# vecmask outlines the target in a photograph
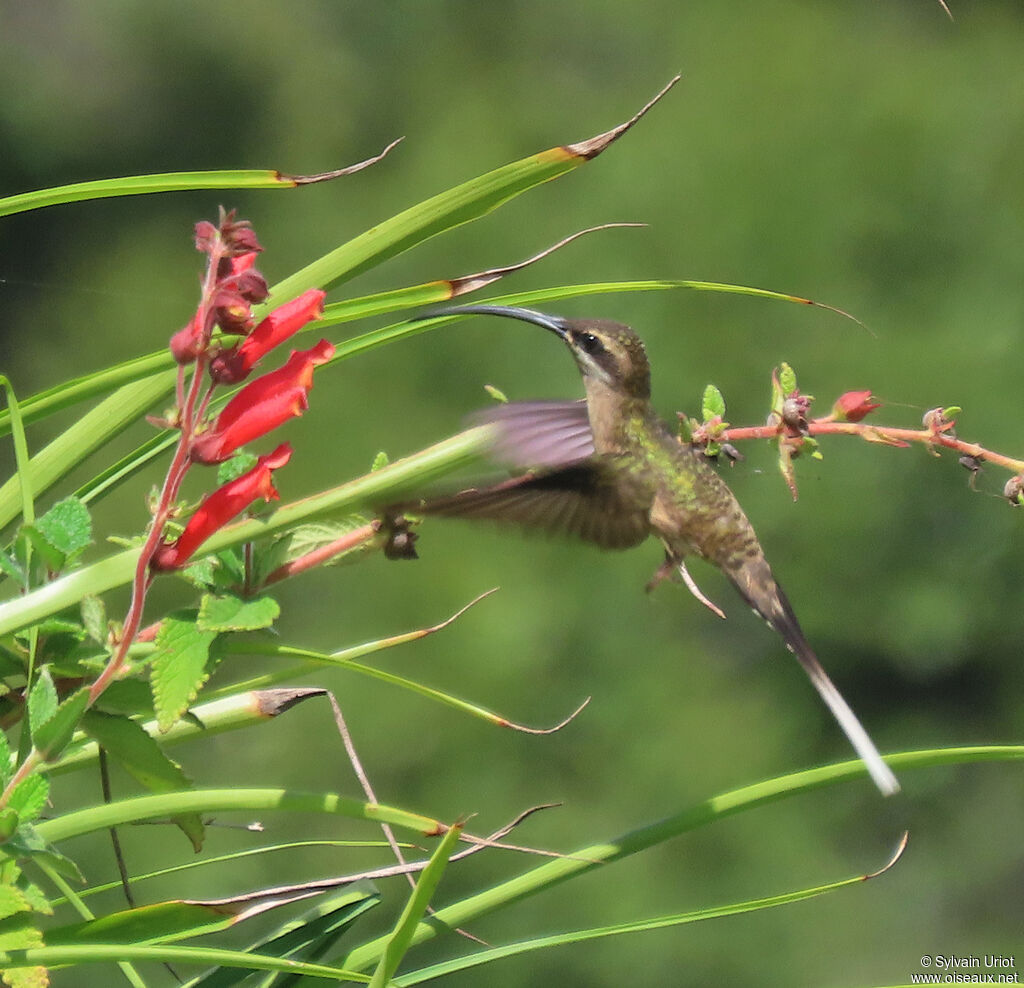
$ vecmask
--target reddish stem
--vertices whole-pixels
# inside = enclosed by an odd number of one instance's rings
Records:
[[[930,446],[941,446],[971,457],[1003,467],[1016,474],[1024,473],[1024,461],[1001,454],[974,443],[963,441],[950,434],[955,423],[951,421],[939,424],[934,428],[912,429],[873,425],[857,422],[842,422],[824,418],[810,421],[807,425],[807,434],[811,436],[830,434],[856,435],[870,442],[894,443],[918,442]],[[749,439],[773,439],[784,436],[796,439],[800,436],[781,423],[759,426],[727,428],[713,438],[717,441],[734,442]]]
[[[283,565],[268,575],[263,582],[264,586],[275,583],[321,564],[372,539],[378,533],[378,525],[369,523],[349,532],[328,544]]]
[[[166,475],[132,581],[130,601],[119,640],[108,663],[89,688],[89,706],[93,705],[109,685],[121,672],[126,662],[129,649],[135,640],[142,621],[147,593],[152,582],[149,566],[154,554],[161,543],[165,527],[184,478],[190,465],[189,452],[196,427],[208,404],[211,389],[199,401],[208,361],[204,351],[196,359],[187,393],[179,404],[180,438]],[[209,324],[212,314],[211,303],[219,265],[224,252],[222,244],[218,244],[210,252],[202,290],[205,324]],[[183,381],[182,371],[178,392],[180,398]]]

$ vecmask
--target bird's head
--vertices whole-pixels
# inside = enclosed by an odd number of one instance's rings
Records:
[[[542,326],[560,337],[572,353],[586,384],[597,383],[628,397],[646,399],[650,398],[650,369],[643,342],[629,326],[614,321],[597,319],[568,319],[519,307],[481,304],[447,308],[428,312],[418,318],[471,314],[492,315],[512,318]]]

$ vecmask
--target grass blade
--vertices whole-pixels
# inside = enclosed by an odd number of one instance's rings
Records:
[[[802,793],[867,776],[867,771],[861,760],[852,760],[773,778],[716,796],[667,818],[634,830],[608,842],[582,848],[565,857],[547,862],[511,879],[437,911],[431,923],[421,923],[415,932],[414,943],[426,941],[449,929],[461,927],[486,914],[568,880],[576,875],[632,855],[674,837],[723,818]],[[1024,745],[1009,746],[986,746],[920,750],[888,755],[885,759],[891,767],[903,770],[976,762],[1024,760]],[[377,962],[384,947],[384,937],[354,948],[345,959],[346,966],[362,970]]]
[[[28,192],[0,199],[0,217],[53,205],[94,199],[169,192],[223,189],[288,189],[329,180],[357,172],[381,160],[400,141],[394,141],[379,154],[350,166],[310,176],[291,176],[274,169],[216,170],[155,174],[96,180]]]
[[[352,818],[387,823],[426,834],[437,834],[446,827],[438,820],[393,807],[369,803],[327,792],[304,792],[270,788],[241,789],[200,789],[134,797],[70,812],[39,824],[36,829],[40,837],[51,844],[76,836],[130,823],[182,814],[245,811],[263,811],[335,814]]]
[[[773,896],[626,923],[553,935],[492,948],[466,956],[438,963],[394,979],[393,984],[399,988],[420,984],[450,974],[516,955],[556,946],[689,924],[719,918],[764,910],[820,896],[879,876],[889,870],[902,853],[905,838],[897,853],[880,871],[867,875],[860,875],[819,886],[792,891]]]
[[[411,945],[415,929],[424,916],[461,833],[462,825],[455,825],[449,829],[418,879],[395,927],[388,937],[370,984],[371,988],[387,988],[403,957]]]
[[[115,944],[81,945],[45,947],[17,950],[0,951],[0,969],[6,970],[14,968],[32,966],[51,967],[90,963],[113,963],[123,961],[194,965],[205,967],[215,965],[253,970],[274,971],[338,981],[351,981],[366,983],[370,980],[368,975],[339,968],[239,951],[204,947],[160,945]]]

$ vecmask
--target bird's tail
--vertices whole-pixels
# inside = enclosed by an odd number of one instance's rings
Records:
[[[793,610],[782,590],[775,581],[765,559],[760,555],[746,558],[744,564],[728,573],[740,592],[753,607],[784,640],[788,649],[793,653],[807,674],[812,684],[830,710],[855,750],[866,766],[871,777],[883,795],[890,796],[900,791],[900,786],[894,774],[884,761],[864,727],[825,671],[804,635]]]
[[[892,771],[882,759],[875,745],[861,723],[821,665],[815,654],[801,634],[795,642],[787,635],[787,644],[807,674],[812,684],[831,711],[857,753],[864,762],[873,780],[883,795],[890,796],[900,791],[900,785]]]

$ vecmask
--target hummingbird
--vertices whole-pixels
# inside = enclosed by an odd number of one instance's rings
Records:
[[[476,417],[494,428],[493,457],[523,473],[496,484],[400,506],[413,514],[511,522],[525,528],[575,536],[605,549],[627,549],[653,536],[661,542],[666,556],[647,589],[678,574],[696,598],[722,617],[726,615],[702,594],[686,568],[685,558],[695,555],[722,570],[752,610],[780,635],[839,724],[883,795],[894,795],[901,788],[866,731],[819,662],[769,564],[752,525],[738,501],[701,450],[677,438],[651,407],[650,365],[643,342],[631,327],[610,320],[563,318],[520,307],[478,304],[431,310],[418,318],[454,315],[490,315],[520,320],[548,329],[566,344],[581,374],[586,397],[576,401],[533,401],[505,403]]]

